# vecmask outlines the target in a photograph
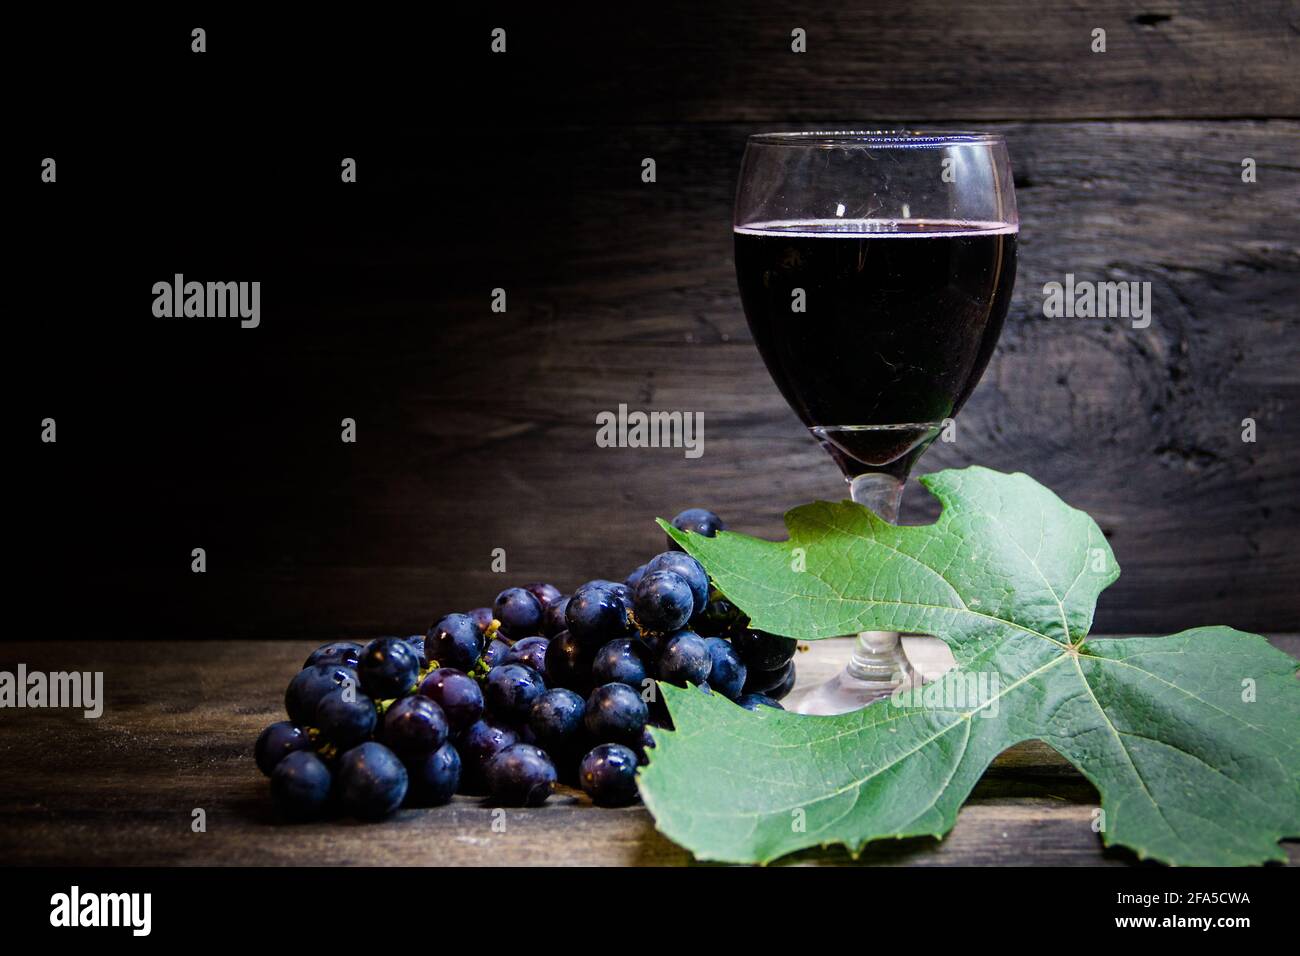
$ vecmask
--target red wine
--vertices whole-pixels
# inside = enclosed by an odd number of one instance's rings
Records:
[[[939,433],[943,420],[956,415],[983,374],[1004,321],[1014,281],[1016,261],[1016,227],[995,224],[925,221],[830,221],[765,223],[735,229],[735,258],[742,302],[754,339],[774,380],[793,409],[850,476],[874,470],[903,474]],[[798,289],[803,290],[803,312],[794,311]]]

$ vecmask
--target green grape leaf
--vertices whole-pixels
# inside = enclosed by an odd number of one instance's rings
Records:
[[[1296,661],[1258,635],[1208,626],[1160,638],[1086,639],[1098,594],[1118,577],[1118,566],[1097,524],[1027,476],[975,468],[940,472],[920,479],[944,505],[935,525],[896,528],[853,502],[816,502],[787,513],[788,541],[773,543],[726,531],[711,539],[661,526],[707,567],[717,586],[762,629],[806,640],[885,629],[936,635],[950,646],[958,666],[923,688],[845,715],[812,718],[764,708],[753,714],[716,695],[663,686],[676,730],[653,732],[657,743],[639,777],[643,798],[661,832],[705,860],[764,863],[805,847],[843,843],[855,855],[867,842],[888,837],[941,836],[953,827],[960,807],[994,757],[1020,741],[1041,740],[1059,752],[1095,785],[1101,796],[1100,833],[1104,844],[1129,846],[1138,856],[1180,865],[1240,865],[1287,859],[1277,841],[1300,836],[1300,692]]]

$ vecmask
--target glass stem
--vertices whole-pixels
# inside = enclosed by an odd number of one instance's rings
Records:
[[[892,631],[860,631],[847,669],[850,675],[861,680],[891,684],[897,684],[910,677],[912,670],[903,652],[899,633]],[[866,473],[850,479],[850,494],[853,501],[870,509],[890,524],[897,523],[904,483],[901,479],[881,473]]]
[[[850,496],[854,502],[863,505],[891,524],[896,524],[899,512],[904,482],[896,477],[882,473],[866,473],[850,479]]]

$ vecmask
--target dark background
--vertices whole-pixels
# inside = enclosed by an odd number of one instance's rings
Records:
[[[1297,32],[1296,3],[909,3],[646,7],[633,15],[532,9],[420,20],[303,11],[292,24],[213,13],[14,21],[10,33],[9,236],[6,415],[18,487],[9,497],[22,637],[313,637],[415,632],[443,613],[486,603],[504,586],[545,578],[568,590],[588,577],[620,577],[662,546],[652,519],[694,504],[714,507],[735,529],[778,538],[784,509],[846,492],[835,468],[780,398],[755,351],[739,307],[732,265],[730,209],[745,136],[769,129],[917,124],[1003,131],[1011,149],[1022,221],[1020,276],[1005,331],[983,382],[958,420],[958,442],[931,448],[920,471],[973,463],[1029,473],[1099,520],[1125,572],[1097,611],[1097,630],[1157,632],[1216,622],[1262,631],[1300,630],[1300,452]],[[178,271],[195,280],[261,280],[263,325],[153,319],[151,286]],[[1151,281],[1154,321],[1143,331],[1122,320],[1043,318],[1041,286],[1070,271],[1081,279]],[[704,412],[705,454],[595,447],[595,414],[619,407]],[[904,510],[909,521],[934,514],[919,489]],[[493,26],[508,29],[508,54],[488,52]],[[343,156],[358,160],[358,184],[338,181]],[[42,157],[58,160],[58,183],[38,182]],[[339,442],[341,418],[358,420],[358,444]],[[192,27],[208,29],[208,53],[190,53]],[[58,444],[39,443],[39,422],[57,419]],[[792,28],[807,29],[809,53],[789,52]],[[191,548],[207,549],[208,573],[190,573]],[[1241,183],[1241,158],[1258,161],[1258,183]],[[495,286],[508,290],[508,313],[489,312]],[[1093,28],[1106,28],[1108,53],[1089,52]],[[639,180],[645,156],[657,159],[658,183]],[[489,569],[495,547],[507,549],[508,574]],[[1258,442],[1240,441],[1244,417],[1258,420]]]

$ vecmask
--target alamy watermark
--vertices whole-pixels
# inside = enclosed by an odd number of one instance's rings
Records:
[[[667,447],[684,449],[684,458],[693,459],[701,457],[704,449],[704,417],[702,412],[662,411],[647,412],[636,410],[629,411],[627,404],[619,404],[617,412],[601,411],[596,416],[596,445],[602,448],[654,448]]]
[[[24,663],[18,663],[16,672],[0,671],[0,709],[15,708],[66,708],[81,709],[86,719],[97,719],[103,712],[103,672],[53,672],[29,671]]]
[[[148,936],[151,931],[151,892],[114,893],[84,893],[74,884],[67,893],[56,893],[50,897],[51,910],[49,919],[51,927],[62,928],[91,927],[130,927],[134,936]]]
[[[891,705],[898,707],[912,707],[920,709],[952,711],[968,711],[984,718],[997,718],[999,710],[1001,681],[998,672],[982,671],[978,672],[952,672],[932,682],[920,685],[902,684],[890,696]]]
[[[154,296],[153,315],[159,318],[215,318],[238,317],[242,328],[256,328],[260,323],[260,281],[212,282],[185,281],[183,274],[175,274],[173,282],[161,281],[154,283],[152,290]]]
[[[1151,283],[1147,281],[1115,281],[1095,282],[1087,280],[1076,281],[1074,273],[1067,273],[1064,283],[1050,281],[1043,285],[1043,315],[1048,318],[1070,317],[1089,318],[1129,318],[1133,329],[1145,329],[1151,324]]]

